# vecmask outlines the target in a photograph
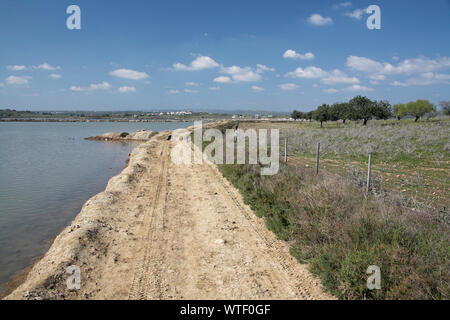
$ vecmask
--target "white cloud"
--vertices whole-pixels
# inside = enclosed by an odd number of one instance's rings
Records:
[[[69,90],[77,92],[83,91],[84,89],[78,86],[71,86],[69,89]]]
[[[335,69],[322,79],[322,82],[326,84],[337,84],[342,83],[355,84],[359,83],[359,79],[355,77],[351,77],[347,75],[341,71],[337,69]]]
[[[306,20],[311,24],[317,26],[323,26],[328,25],[333,23],[333,20],[329,17],[323,17],[319,14],[313,14]]]
[[[187,93],[197,93],[200,91],[196,90],[188,89],[184,89],[184,92]]]
[[[232,78],[237,81],[250,82],[256,82],[261,80],[261,78],[260,74],[250,70],[246,70],[248,71],[244,71],[241,73],[233,75]]]
[[[198,86],[198,83],[194,82],[186,82],[185,85],[188,86]]]
[[[27,67],[23,65],[11,65],[7,66],[7,69],[11,71],[22,71],[27,70]]]
[[[3,87],[4,85],[1,81],[0,83],[0,87]]]
[[[311,66],[304,69],[299,67],[294,72],[289,72],[284,76],[294,78],[317,79],[321,79],[322,83],[330,85],[342,83],[351,84],[355,84],[359,83],[359,79],[355,77],[351,77],[346,74],[340,70],[336,69],[330,72],[328,72],[318,67]]]
[[[297,53],[297,52],[291,49],[289,49],[283,54],[283,58],[291,59],[310,60],[311,60],[315,58],[314,54],[310,52],[308,52],[304,54]]]
[[[296,70],[292,72],[287,72],[286,77],[300,78],[304,78],[311,79],[321,78],[327,75],[327,72],[317,67],[312,66],[304,69],[299,67]]]
[[[116,69],[118,70],[111,71],[109,74],[116,77],[133,80],[140,80],[148,78],[149,76],[146,72],[141,72],[129,69]]]
[[[324,93],[333,94],[333,93],[337,93],[338,91],[338,90],[334,88],[329,88],[331,89],[327,89],[323,90]]]
[[[408,86],[407,84],[402,82],[396,81],[393,82],[389,85],[394,86],[404,86],[404,87]]]
[[[178,94],[181,92],[178,90],[172,89],[167,92],[170,94]]]
[[[53,66],[47,63],[42,63],[44,64],[41,64],[37,66],[33,66],[33,68],[37,69],[48,70],[52,71],[54,70],[58,70],[62,69],[58,66]]]
[[[225,67],[222,66],[221,68],[221,72],[224,73],[232,75],[235,74],[241,73],[242,71],[241,67],[237,66]]]
[[[243,82],[256,82],[261,80],[261,74],[264,70],[260,67],[257,71],[253,71],[250,67],[244,67],[242,68],[238,66],[224,67],[222,65],[221,69],[221,73],[225,73],[226,74],[231,75],[231,77],[234,81]]]
[[[291,83],[285,83],[280,85],[279,84],[280,89],[286,91],[294,90],[298,88],[299,87],[295,84]]]
[[[48,76],[54,79],[58,79],[62,77],[60,74],[51,74]]]
[[[437,84],[450,84],[450,74],[442,74],[430,72],[429,72],[421,74],[419,77],[414,78],[410,78],[403,82],[397,81],[392,82],[391,85],[394,86],[401,86],[405,87],[410,86],[425,86]]]
[[[375,72],[379,72],[383,69],[383,65],[379,62],[373,60],[369,58],[363,57],[353,56],[349,56],[347,59],[346,65],[351,68],[358,71],[369,72],[367,73]]]
[[[86,91],[103,90],[107,90],[111,88],[111,85],[107,82],[106,81],[96,84],[90,84],[90,86],[86,88],[83,88],[79,86],[71,86],[69,89],[69,90],[77,92]]]
[[[397,65],[397,67],[394,67],[391,72],[394,73],[402,73],[407,74],[428,72],[440,70],[445,69],[450,67],[450,57],[443,57],[436,60],[427,58],[423,58],[409,59],[404,60]],[[390,71],[389,68],[385,67],[386,72]]]
[[[260,92],[265,90],[264,88],[257,86],[253,86],[251,87],[254,92]]]
[[[264,71],[273,72],[275,71],[275,68],[268,67],[264,65],[260,64],[255,65],[257,66],[256,72],[259,73],[263,73]]]
[[[131,86],[123,86],[118,88],[118,92],[123,93],[127,93],[136,92],[136,88],[133,86],[129,87]]]
[[[361,20],[363,16],[364,13],[366,13],[366,9],[355,9],[354,11],[346,13],[345,15],[352,18],[359,20]]]
[[[450,67],[450,57],[444,57],[437,59],[431,59],[423,57],[412,59],[406,59],[402,61],[395,66],[386,62],[382,63],[365,57],[348,56],[346,65],[355,70],[369,73],[386,75],[387,74],[409,74],[430,72],[445,69]]]
[[[380,81],[382,81],[386,79],[386,76],[381,74],[371,74],[373,75],[369,75],[369,78],[373,80]]]
[[[212,91],[219,91],[220,89],[220,87],[215,86],[207,88]]]
[[[231,78],[226,76],[218,76],[220,77],[216,77],[213,81],[219,83],[229,83],[231,82]]]
[[[15,76],[11,75],[5,79],[5,81],[7,84],[16,85],[27,85],[32,78],[31,76]]]
[[[267,71],[268,72],[274,72],[276,69],[261,64],[257,64],[255,69],[248,67],[231,66],[229,67],[221,66],[220,71],[222,73],[230,76],[224,76],[214,79],[215,82],[221,82],[225,83],[234,82],[257,82],[262,80],[262,74]]]
[[[96,84],[92,84],[89,86],[89,90],[107,90],[111,88],[111,86],[108,82],[104,81],[104,82]]]
[[[357,91],[361,92],[368,91],[373,91],[373,89],[369,87],[363,86],[356,84],[354,85],[353,85],[344,89],[344,90],[349,91]]]
[[[450,79],[450,75],[444,74],[437,74],[432,72],[429,72],[421,74],[422,78],[431,79],[443,80],[447,80]]]
[[[219,64],[211,58],[207,56],[199,56],[201,57],[197,57],[194,61],[193,60],[189,66],[183,65],[185,64],[177,63],[173,64],[173,68],[177,71],[197,71],[201,70],[214,68],[219,67]]]
[[[334,4],[333,7],[334,9],[338,9],[342,7],[348,7],[352,6],[352,3],[348,1],[344,2],[338,4]]]

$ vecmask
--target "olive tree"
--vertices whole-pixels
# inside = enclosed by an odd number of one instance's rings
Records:
[[[330,120],[334,121],[341,120],[345,123],[347,119],[350,119],[352,111],[351,107],[350,107],[349,103],[334,103],[330,108]]]
[[[363,125],[366,125],[369,119],[370,120],[374,116],[374,112],[375,102],[366,97],[361,96],[357,96],[355,97],[349,101],[349,104],[352,110],[351,111],[351,118],[354,120],[363,120]]]
[[[427,113],[430,113],[436,110],[436,108],[432,103],[427,100],[423,100],[419,99],[418,101],[412,102],[407,103],[406,107],[406,111],[408,115],[409,113],[410,115],[415,116],[415,122],[417,122],[421,117]]]
[[[441,101],[439,105],[442,107],[442,111],[444,115],[450,116],[450,101]]]
[[[399,120],[404,116],[407,114],[406,109],[406,105],[401,103],[399,104],[395,104],[393,107],[393,113],[397,118]]]
[[[330,120],[330,106],[326,104],[324,104],[320,106],[314,111],[313,116],[314,120],[319,121],[320,121],[321,125],[321,128],[323,128],[323,122]]]
[[[380,120],[384,120],[389,119],[392,115],[392,108],[389,102],[385,100],[381,100],[383,101],[378,101],[374,103],[372,110],[372,114],[376,119]]]
[[[296,119],[294,120],[299,119],[305,119],[305,117],[306,117],[304,113],[296,110],[294,110],[291,115],[291,118]]]

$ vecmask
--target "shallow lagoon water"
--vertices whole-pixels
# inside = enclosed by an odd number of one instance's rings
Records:
[[[111,143],[99,141],[86,141],[85,137],[98,135],[107,132],[132,132],[143,129],[158,131],[171,130],[192,125],[192,123],[184,122],[176,123],[172,122],[164,123],[155,122],[141,123],[110,122],[100,123],[87,123],[27,122],[2,122],[0,126],[0,284],[4,283],[19,271],[28,266],[38,257],[45,253],[51,243],[51,239],[57,236],[73,219],[79,212],[83,204],[94,195],[104,190],[109,179],[122,171],[129,154],[137,143]]]

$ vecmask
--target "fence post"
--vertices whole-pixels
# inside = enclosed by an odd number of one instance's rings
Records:
[[[367,186],[366,190],[368,194],[370,190],[371,171],[372,155],[373,154],[369,153],[368,169],[367,176]]]
[[[319,171],[319,166],[320,150],[320,141],[317,145],[316,163],[316,175],[318,175]]]
[[[284,147],[284,161],[287,162],[287,137],[285,137],[284,142],[285,146]]]

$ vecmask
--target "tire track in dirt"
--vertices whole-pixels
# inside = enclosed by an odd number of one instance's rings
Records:
[[[205,163],[176,165],[170,159],[170,152],[175,145],[175,141],[168,141],[169,132],[163,132],[134,150],[128,165],[121,174],[111,179],[105,191],[90,199],[76,218],[57,238],[43,259],[34,267],[26,281],[8,298],[23,299],[238,299],[262,300],[269,299],[332,299],[333,297],[323,292],[319,281],[290,255],[287,244],[276,237],[243,201],[238,191],[221,175],[216,166]],[[66,266],[72,264],[81,265],[82,279],[81,289],[77,291],[69,290],[66,285]]]
[[[293,285],[299,294],[298,298],[303,299],[332,299],[332,296],[324,293],[320,288],[318,280],[313,277],[306,269],[304,265],[300,265],[288,252],[286,246],[280,240],[276,239],[275,235],[269,231],[262,221],[258,219],[254,213],[248,206],[244,204],[241,196],[231,183],[225,179],[214,164],[209,163],[207,166],[220,184],[224,194],[242,214],[245,218],[251,231],[265,243],[267,247],[267,253],[268,258],[277,261],[288,286]]]
[[[128,298],[132,300],[144,300],[148,298],[150,291],[154,291],[153,296],[160,296],[160,281],[158,272],[150,272],[154,262],[152,259],[155,255],[155,247],[157,236],[158,227],[162,229],[161,224],[163,220],[166,199],[167,179],[167,173],[169,157],[169,143],[164,140],[159,167],[160,167],[160,172],[155,192],[149,208],[144,218],[143,228],[146,233],[144,240],[144,245],[143,254],[140,258],[139,266],[135,272],[133,281]],[[143,183],[152,183],[147,179],[142,179],[139,189],[141,189]],[[152,278],[152,284],[149,283]]]

